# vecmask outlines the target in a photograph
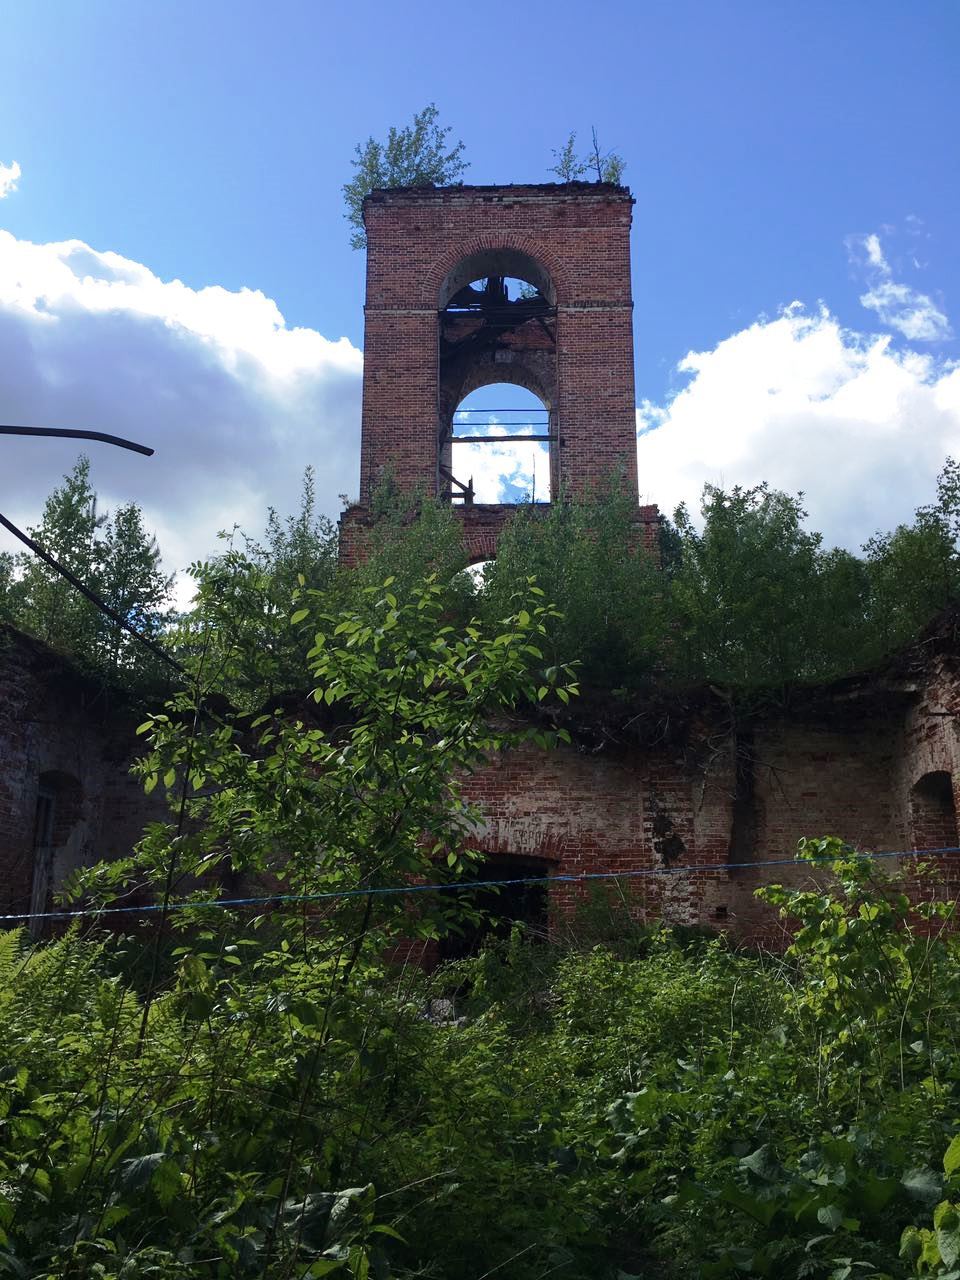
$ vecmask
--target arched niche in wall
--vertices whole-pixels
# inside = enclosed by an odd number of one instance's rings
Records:
[[[958,844],[958,829],[952,777],[948,771],[932,771],[923,775],[913,786],[910,793],[910,810],[912,845],[914,850],[956,848]]]

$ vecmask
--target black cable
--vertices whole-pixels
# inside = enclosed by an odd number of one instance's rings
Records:
[[[153,455],[154,449],[120,437],[102,432],[77,429],[64,429],[37,427],[13,426],[0,426],[0,434],[27,436],[37,436],[51,438],[82,439],[98,441],[114,445],[149,456]]]

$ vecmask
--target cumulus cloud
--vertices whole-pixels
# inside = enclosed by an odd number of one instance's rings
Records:
[[[0,164],[0,199],[7,197],[16,190],[21,173],[20,165],[14,160],[10,165]]]
[[[149,459],[101,445],[88,445],[95,485],[107,506],[131,499],[140,503],[172,569],[215,550],[217,530],[237,522],[259,533],[268,503],[286,512],[295,505],[304,466],[315,464],[320,509],[336,514],[339,494],[357,487],[361,354],[345,337],[333,342],[312,329],[288,327],[276,303],[257,290],[213,287],[194,289],[177,280],[163,281],[144,265],[75,240],[37,245],[0,230],[0,421],[13,424],[73,427],[111,432],[155,447],[156,455]],[[21,525],[36,522],[45,496],[77,458],[77,444],[5,437],[0,444],[0,509]]]
[[[919,342],[943,341],[951,337],[952,331],[947,315],[929,296],[895,280],[878,234],[872,233],[864,236],[849,237],[847,243],[852,262],[865,268],[869,288],[860,297],[861,305],[876,313],[881,322],[897,331],[910,341]],[[916,234],[915,224],[919,225],[919,220],[913,218],[909,227],[911,234]],[[913,257],[914,266],[919,266],[918,260]]]
[[[696,511],[703,483],[752,485],[764,481],[790,492],[803,491],[812,527],[823,531],[828,541],[856,549],[874,532],[910,518],[915,508],[933,498],[935,478],[947,455],[960,456],[960,364],[938,361],[926,353],[895,350],[890,337],[847,331],[826,309],[810,315],[796,302],[776,319],[760,321],[722,341],[712,351],[688,353],[677,369],[689,379],[686,386],[664,406],[645,402],[638,411],[641,490],[668,513],[682,500]]]
[[[520,501],[533,494],[538,502],[549,499],[549,455],[546,445],[516,441],[478,445],[455,444],[453,450],[453,473],[462,482],[473,481],[476,502],[481,503],[500,503]],[[491,436],[532,434],[533,427],[506,427],[490,415],[482,424],[473,419],[469,429]]]

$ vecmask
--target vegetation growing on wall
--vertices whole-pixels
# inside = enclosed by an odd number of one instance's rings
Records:
[[[453,128],[439,125],[439,109],[432,102],[414,115],[412,124],[399,129],[391,125],[384,143],[370,136],[364,144],[357,144],[352,164],[357,172],[342,188],[347,211],[345,216],[352,228],[351,246],[356,249],[365,247],[366,239],[362,211],[363,200],[372,190],[399,187],[442,186],[456,183],[470,163],[463,159],[465,145],[461,140],[451,145],[447,139]]]
[[[457,516],[448,506],[418,495],[413,501],[385,485],[374,499],[366,562],[348,570],[337,565],[336,527],[316,510],[312,472],[306,471],[299,509],[286,518],[271,509],[262,540],[233,529],[221,554],[189,567],[198,591],[192,608],[173,626],[156,544],[144,533],[140,511],[131,503],[108,520],[98,512],[85,459],[49,499],[37,536],[120,611],[186,661],[204,646],[209,670],[219,672],[220,692],[239,707],[261,707],[282,694],[304,693],[304,642],[286,626],[293,594],[301,584],[322,592],[331,613],[351,603],[362,590],[392,575],[405,590],[432,573],[445,585],[447,614],[462,626],[473,611],[493,624],[532,576],[561,613],[546,640],[550,663],[577,662],[586,691],[630,706],[642,699],[712,685],[742,703],[782,697],[786,689],[867,670],[912,641],[939,611],[960,597],[960,469],[948,458],[933,502],[919,509],[913,521],[869,540],[860,556],[824,545],[821,536],[808,528],[801,500],[763,485],[748,489],[706,486],[697,518],[682,506],[661,531],[658,557],[644,549],[633,508],[615,489],[587,501],[553,503],[549,508],[520,507],[480,581],[463,573],[465,558]],[[47,569],[26,555],[0,562],[0,608],[7,619],[118,680],[136,684],[154,662]]]

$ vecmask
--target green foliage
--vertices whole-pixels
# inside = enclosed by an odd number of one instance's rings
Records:
[[[395,594],[403,594],[433,574],[439,583],[450,584],[448,607],[468,611],[473,607],[472,587],[460,576],[467,563],[461,523],[450,504],[421,493],[410,494],[398,491],[388,478],[376,490],[370,503],[374,522],[369,532],[364,561],[349,575],[351,583],[361,587],[375,585],[391,575],[396,581]],[[514,590],[522,589],[523,583],[516,583]]]
[[[534,506],[521,507],[500,538],[497,558],[487,568],[481,601],[484,611],[492,616],[502,612],[518,584],[532,575],[558,609],[560,617],[551,631],[549,642],[552,661],[578,661],[593,687],[636,689],[648,684],[655,666],[662,662],[667,623],[664,584],[653,556],[643,547],[635,509],[628,498],[614,488],[593,500],[576,502],[558,501],[543,511]]]
[[[549,171],[555,174],[561,182],[572,182],[584,179],[587,175],[598,182],[621,184],[626,165],[622,157],[614,151],[602,152],[595,127],[591,131],[591,149],[581,156],[576,151],[576,132],[569,134],[562,148],[552,152],[556,163]]]
[[[588,500],[558,501],[546,512],[521,507],[502,536],[496,562],[488,567],[482,596],[494,610],[526,576],[536,576],[564,615],[553,633],[556,657],[581,663],[583,683],[593,691],[631,695],[709,684],[722,689],[739,712],[747,712],[773,697],[780,700],[789,685],[817,683],[869,669],[895,650],[913,641],[937,613],[960,596],[957,537],[960,526],[960,477],[949,459],[939,480],[937,502],[918,511],[914,522],[868,542],[863,559],[840,549],[825,549],[820,534],[807,529],[801,499],[760,485],[748,489],[705,486],[698,520],[682,505],[661,529],[657,558],[641,549],[634,508],[614,490]]]
[[[401,129],[390,126],[385,144],[370,136],[364,144],[357,144],[352,162],[357,173],[342,189],[347,208],[346,217],[352,228],[351,245],[354,249],[366,247],[366,240],[362,212],[363,199],[374,189],[401,187],[440,186],[455,184],[469,164],[461,158],[465,147],[462,140],[451,146],[447,140],[452,128],[438,125],[439,111],[432,102],[414,116],[412,124]]]
[[[940,1280],[956,1280],[960,1275],[960,1209],[955,1201],[944,1200],[937,1204],[933,1212],[933,1228],[909,1226],[904,1229],[900,1243],[899,1257],[912,1265],[910,1275],[936,1277]],[[960,1134],[952,1139],[943,1157],[943,1169],[947,1186],[956,1194],[960,1189]]]
[[[173,617],[169,600],[173,580],[162,572],[156,540],[145,531],[139,506],[128,502],[111,513],[99,512],[87,458],[81,456],[73,470],[47,499],[39,527],[29,529],[30,536],[141,633],[159,640]],[[28,551],[6,559],[0,569],[3,614],[8,621],[64,652],[89,670],[132,688],[155,685],[165,678],[163,664],[130,636],[121,630],[45,563]]]
[[[303,635],[289,625],[290,601],[301,586],[328,594],[332,603],[337,597],[338,574],[336,529],[316,508],[314,471],[308,466],[304,474],[298,512],[282,520],[274,508],[269,508],[264,541],[258,541],[238,529],[220,535],[229,545],[220,556],[192,565],[189,572],[198,586],[191,610],[183,617],[172,641],[179,658],[200,678],[203,686],[227,697],[237,709],[255,710],[288,693],[304,693],[307,643]]]
[[[195,908],[163,982],[143,983],[152,939],[101,945],[74,935],[28,952],[21,934],[0,935],[0,1033],[7,1051],[0,1077],[0,1274],[51,1277],[398,1277],[567,1275],[573,1280],[658,1276],[689,1280],[744,1276],[881,1280],[954,1276],[960,1259],[959,1006],[960,942],[942,926],[953,910],[927,893],[922,913],[908,911],[903,884],[832,838],[802,846],[821,887],[764,891],[799,925],[794,946],[782,959],[735,952],[722,939],[686,941],[667,929],[648,929],[618,953],[603,945],[580,950],[526,942],[518,929],[476,957],[426,976],[383,963],[390,914],[407,935],[442,930],[458,895],[427,895],[368,914],[355,902],[281,906],[268,917]],[[346,679],[364,708],[383,670],[391,706],[399,685],[372,657],[420,635],[418,664],[429,660],[430,589],[395,609],[377,607],[322,644],[325,690]],[[384,712],[367,707],[362,731],[324,761],[304,751],[321,796],[325,772],[344,789],[342,832],[373,830],[389,811],[375,791],[398,783],[369,754]],[[313,840],[317,885],[356,885],[362,877],[327,853],[333,810],[321,799],[329,827],[312,826],[290,762],[286,776],[273,769],[272,786],[286,798],[269,815],[281,848],[297,825]],[[234,785],[201,753],[204,781],[227,783],[209,805],[234,814],[233,827],[214,815],[222,841],[241,842],[254,816],[254,784]],[[401,683],[398,704],[430,736],[447,687],[459,702],[465,667],[442,656],[429,699]],[[447,789],[419,778],[410,802],[467,849],[469,828]],[[417,855],[399,834],[378,864],[360,847],[366,878],[401,883]],[[524,639],[468,666],[505,663],[511,689]],[[424,1017],[430,998],[454,991],[458,1017]]]
[[[843,552],[822,552],[820,535],[803,529],[804,512],[798,499],[764,486],[726,491],[707,484],[701,509],[702,527],[697,526],[682,506],[675,516],[680,545],[671,582],[671,601],[675,616],[676,668],[683,681],[708,681],[734,689],[773,688],[789,682],[823,680],[854,668],[877,655],[867,642],[863,573],[855,559]],[[845,626],[824,627],[825,618],[844,621]]]

